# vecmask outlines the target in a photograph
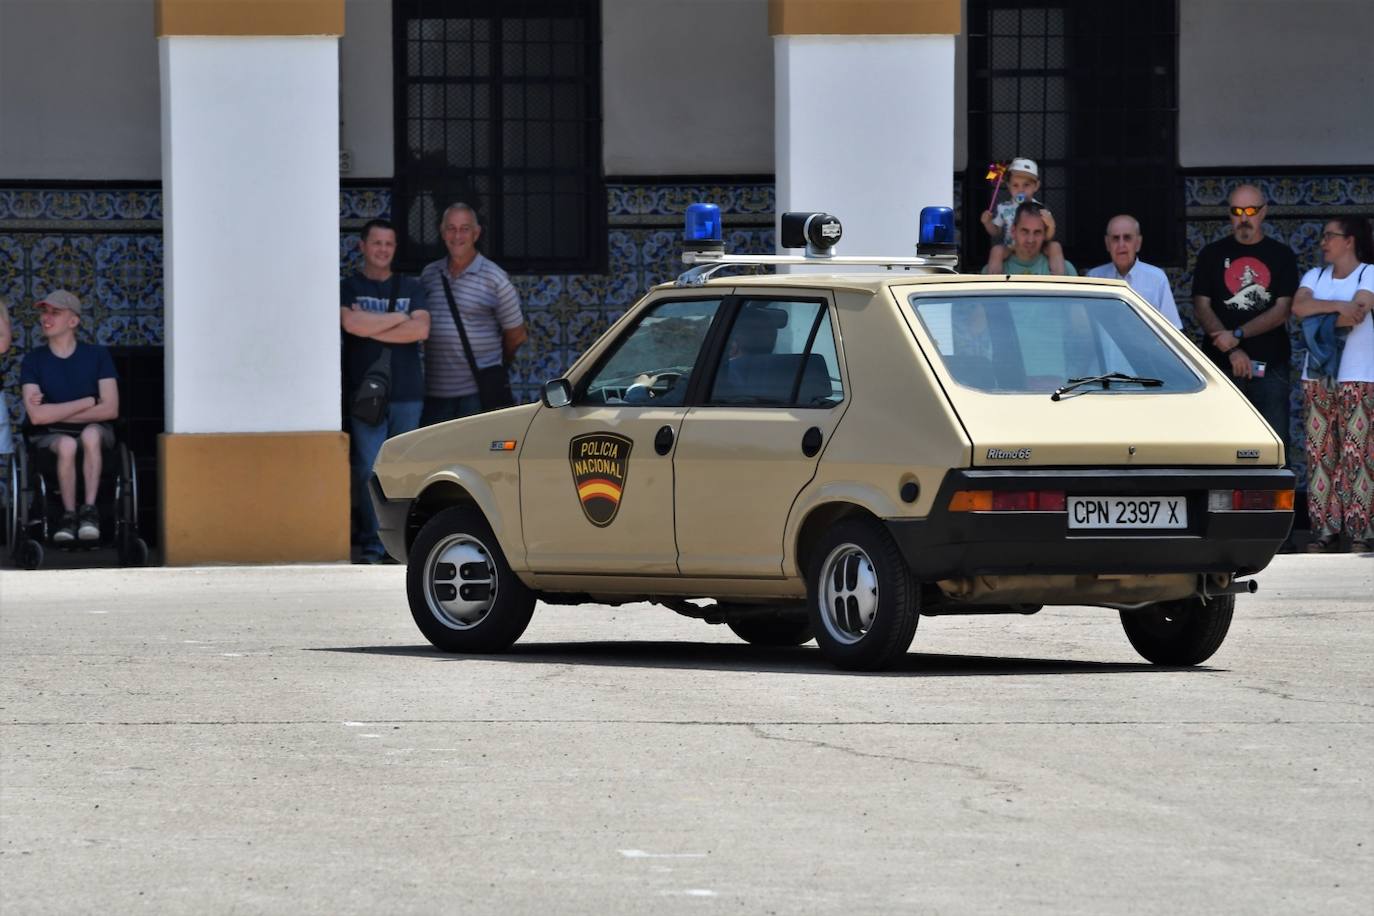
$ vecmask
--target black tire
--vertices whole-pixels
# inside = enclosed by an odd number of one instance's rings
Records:
[[[728,628],[746,642],[756,646],[769,647],[793,647],[802,645],[810,641],[814,636],[811,620],[804,613],[749,616],[727,621]]]
[[[823,533],[812,549],[807,578],[809,610],[815,638],[824,655],[838,667],[851,670],[880,670],[891,666],[910,648],[919,620],[919,591],[895,542],[881,524],[870,518],[850,518],[835,525]]]
[[[44,552],[43,547],[37,540],[25,539],[19,545],[16,555],[16,565],[26,570],[36,570],[42,565],[44,558]]]
[[[149,551],[146,543],[139,536],[131,535],[119,545],[119,560],[122,566],[129,567],[140,567],[148,565]]]
[[[507,649],[523,634],[533,614],[536,596],[513,574],[492,531],[480,512],[466,507],[451,507],[435,515],[421,530],[408,553],[407,594],[412,615],[420,631],[439,650],[458,653],[493,653]]]
[[[1120,612],[1123,628],[1131,644],[1142,657],[1154,664],[1165,666],[1190,666],[1199,664],[1211,657],[1224,641],[1232,619],[1235,599],[1232,594],[1203,600],[1197,597],[1159,603],[1143,609]]]

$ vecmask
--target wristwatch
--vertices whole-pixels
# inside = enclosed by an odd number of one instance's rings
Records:
[[[1243,327],[1237,327],[1232,331],[1233,335],[1237,340],[1241,340],[1244,336]]]

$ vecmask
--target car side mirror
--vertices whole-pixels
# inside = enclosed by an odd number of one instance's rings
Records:
[[[572,399],[572,388],[570,382],[565,377],[546,381],[543,387],[542,400],[545,406],[552,408],[561,408],[570,404]]]

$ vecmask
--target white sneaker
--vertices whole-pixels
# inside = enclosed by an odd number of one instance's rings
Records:
[[[75,512],[68,512],[63,514],[58,526],[52,535],[52,543],[57,544],[71,543],[76,537],[77,518]]]
[[[79,525],[77,531],[77,538],[84,542],[96,541],[100,539],[99,517],[97,508],[92,505],[82,505],[78,511]]]

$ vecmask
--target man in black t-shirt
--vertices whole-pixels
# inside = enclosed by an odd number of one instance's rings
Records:
[[[358,537],[362,563],[380,563],[388,560],[377,533],[377,520],[365,485],[384,440],[418,428],[424,393],[420,343],[428,338],[430,325],[424,289],[416,279],[393,274],[391,268],[397,245],[397,233],[390,222],[374,218],[362,228],[359,245],[364,264],[359,271],[342,280],[340,290],[340,312],[343,335],[343,394],[349,402],[369,369],[384,351],[390,351],[390,392],[386,414],[376,425],[350,418],[350,456],[355,507],[359,523]]]
[[[1207,336],[1202,348],[1218,367],[1226,372],[1289,447],[1290,343],[1287,321],[1299,278],[1295,255],[1286,245],[1265,236],[1263,226],[1267,203],[1260,189],[1245,183],[1235,188],[1228,199],[1232,236],[1203,247],[1196,261],[1193,290],[1193,302],[1197,319]]]

